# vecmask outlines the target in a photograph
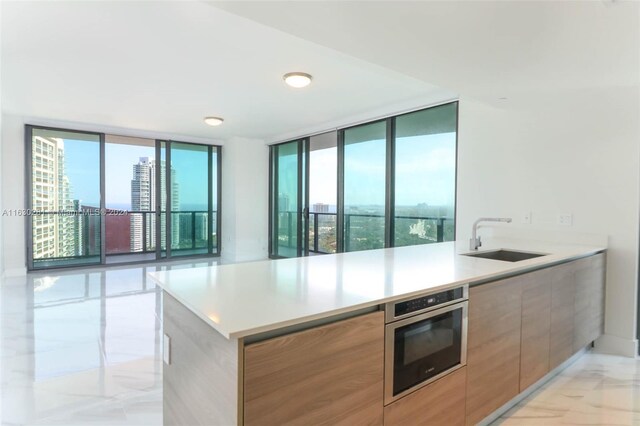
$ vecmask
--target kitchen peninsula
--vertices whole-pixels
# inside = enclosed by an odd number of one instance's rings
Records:
[[[401,424],[411,419],[427,423],[435,419],[448,424],[475,424],[482,421],[534,385],[559,369],[602,334],[604,317],[605,247],[509,240],[497,247],[540,253],[544,256],[513,262],[467,256],[469,243],[447,243],[160,272],[149,274],[164,291],[163,320],[165,339],[164,392],[164,424],[171,424],[352,424]],[[391,391],[388,347],[390,329],[388,308],[395,305],[398,318],[408,317],[396,308],[409,299],[422,303],[418,312],[428,312],[435,303],[442,303],[435,312],[443,317],[459,305],[464,316],[445,318],[451,329],[442,332],[443,341],[464,332],[455,349],[462,355],[454,367],[416,387],[396,393]],[[404,354],[412,362],[413,354]]]

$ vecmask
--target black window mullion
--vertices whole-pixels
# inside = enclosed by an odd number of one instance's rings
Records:
[[[165,157],[165,217],[165,232],[166,238],[165,242],[166,254],[167,259],[171,258],[172,233],[172,220],[173,214],[171,204],[172,183],[171,174],[171,141],[168,140],[164,142],[166,146]]]
[[[458,222],[457,213],[458,202],[457,204],[458,184],[458,148],[459,126],[459,102],[457,101],[455,102],[456,110],[456,130],[455,153],[455,171],[454,194],[454,209],[453,216],[454,220],[453,237],[453,241],[456,241],[457,235],[457,226]]]
[[[394,247],[395,215],[395,118],[386,119],[386,172],[385,181],[386,185],[385,192],[385,248]]]
[[[33,209],[33,185],[32,178],[33,174],[32,170],[33,164],[32,142],[33,126],[27,124],[25,127],[25,180],[26,184],[25,205],[27,213]],[[27,270],[33,270],[33,216],[25,216],[26,247],[27,263]]]
[[[276,202],[275,197],[278,192],[278,180],[276,177],[278,172],[277,161],[276,163],[278,146],[270,146],[269,152],[270,156],[269,163],[269,228],[269,257],[273,258],[277,256],[276,249],[277,239],[277,235],[275,235],[278,221],[277,213],[273,210],[278,207]]]
[[[297,217],[296,224],[296,234],[297,238],[296,245],[296,252],[298,257],[302,256],[303,252],[303,246],[302,242],[303,234],[302,225],[303,213],[303,196],[303,181],[302,183],[303,169],[302,163],[303,161],[303,139],[297,142],[297,177],[298,175],[297,184],[297,204],[295,213]]]
[[[161,259],[161,247],[162,239],[161,241],[162,228],[161,224],[162,210],[162,205],[161,200],[162,196],[161,181],[161,172],[162,168],[161,159],[161,147],[162,141],[156,139],[155,144],[155,161],[156,165],[155,182],[155,206],[153,206],[155,213],[155,248],[156,260]]]
[[[304,223],[303,242],[302,246],[304,251],[304,257],[309,255],[309,207],[309,190],[310,168],[310,138],[305,138],[303,142],[305,163],[304,172],[304,204],[303,208],[304,218]]]
[[[207,162],[208,160],[208,195],[208,207],[207,218],[208,222],[207,231],[207,250],[210,255],[213,251],[213,241],[212,237],[213,223],[213,198],[212,194],[213,176],[213,147],[208,145],[208,152],[207,150],[208,157]],[[195,235],[193,235],[194,241],[195,239]]]
[[[344,252],[344,130],[338,130],[337,135],[337,175],[338,173],[337,182],[337,195],[336,218],[336,252],[340,253]]]
[[[221,251],[222,243],[222,232],[221,215],[222,195],[221,191],[222,177],[222,148],[219,146],[215,148],[216,152],[217,170],[216,168],[217,175],[217,179],[216,183],[217,189],[216,196],[217,194],[216,207],[216,249],[215,254],[220,255]]]
[[[100,249],[100,263],[104,265],[106,262],[106,203],[105,160],[105,133],[99,133],[100,168],[99,172],[100,176]]]

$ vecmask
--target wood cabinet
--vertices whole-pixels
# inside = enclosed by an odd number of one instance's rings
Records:
[[[603,333],[604,317],[604,290],[605,256],[603,253],[575,261],[575,279],[574,328],[573,351],[577,351],[593,341]]]
[[[376,312],[245,346],[244,355],[244,424],[249,425],[273,425],[292,424],[306,425],[315,424],[374,425],[383,423],[384,320],[383,312]]]
[[[437,425],[460,426],[465,424],[465,409],[466,367],[463,367],[422,388],[398,400],[384,408],[384,426]]]
[[[472,425],[480,421],[561,364],[603,333],[605,284],[605,253],[589,257],[495,282],[472,287],[469,294],[469,322],[468,335],[466,425]]]
[[[574,262],[572,262],[553,267],[551,277],[551,315],[549,357],[549,367],[551,371],[573,355],[574,315],[575,272],[576,266]]]
[[[517,395],[520,387],[521,302],[523,282],[529,282],[531,278],[526,274],[512,278],[472,287],[469,292],[467,375],[466,424],[471,425],[475,424]]]
[[[523,280],[522,295],[522,313],[520,379],[520,391],[524,390],[541,378],[549,372],[551,307],[551,297],[553,268],[529,273],[529,279]]]

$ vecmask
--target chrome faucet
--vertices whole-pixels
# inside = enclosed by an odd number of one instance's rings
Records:
[[[480,236],[477,236],[477,227],[480,222],[503,222],[508,223],[512,222],[512,218],[479,218],[473,223],[472,230],[472,237],[470,240],[470,250],[476,250],[482,245]]]

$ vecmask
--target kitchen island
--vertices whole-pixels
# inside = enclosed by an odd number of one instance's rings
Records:
[[[604,286],[604,247],[509,240],[496,243],[498,247],[542,253],[546,255],[514,263],[466,256],[466,244],[447,243],[180,270],[149,274],[162,287],[164,296],[163,318],[165,335],[164,398],[164,424],[214,424],[341,423],[392,424],[422,404],[446,391],[458,396],[457,416],[448,423],[476,424],[555,369],[602,333]],[[386,303],[449,289],[469,284],[469,346],[466,366],[390,404],[383,400],[384,374],[384,315],[381,311]],[[493,368],[500,369],[501,385],[495,392],[480,391],[496,380],[486,372]],[[486,339],[492,339],[504,357],[486,358]],[[453,410],[423,414],[440,418]],[[546,350],[520,351],[523,345]],[[532,328],[532,318],[545,318]]]

